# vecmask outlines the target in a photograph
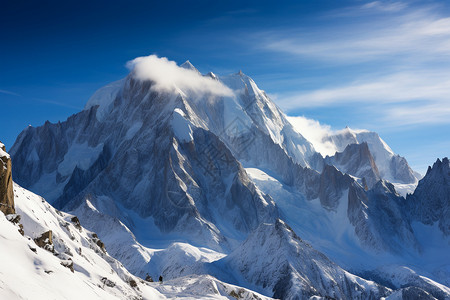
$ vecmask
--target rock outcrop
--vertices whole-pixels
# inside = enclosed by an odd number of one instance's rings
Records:
[[[100,248],[105,254],[106,250],[104,243],[99,239],[97,234],[95,233],[93,234],[92,235],[92,239],[99,248]]]
[[[336,152],[335,156],[325,158],[325,162],[335,166],[344,173],[350,174],[361,179],[368,188],[372,188],[381,178],[377,166],[369,149],[367,142],[364,142],[360,144],[351,144],[346,147],[343,152]]]
[[[15,214],[14,201],[13,185],[12,176],[12,169],[10,156],[6,152],[5,146],[0,141],[0,209],[5,215],[10,214]]]
[[[375,173],[378,175],[378,179],[382,178],[393,183],[414,184],[421,176],[410,168],[406,159],[394,153],[392,149],[383,141],[377,133],[365,130],[356,130],[346,127],[345,129],[340,131],[333,135],[329,136],[326,140],[335,145],[338,152],[344,151],[347,146],[353,144],[361,144],[366,143],[377,169]],[[347,172],[346,173],[357,176],[357,175]]]
[[[45,232],[39,237],[34,239],[35,243],[40,247],[51,252],[54,252],[53,239],[53,234],[51,230],[50,230],[46,232]]]
[[[431,225],[437,222],[441,231],[446,235],[450,235],[450,164],[449,159],[446,157],[441,160],[439,159],[429,168],[424,178],[420,180],[414,194],[407,196],[406,201],[408,210],[413,220],[417,220],[427,225]]]

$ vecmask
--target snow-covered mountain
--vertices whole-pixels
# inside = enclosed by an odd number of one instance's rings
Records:
[[[437,239],[430,245],[423,235],[425,229],[415,227],[408,212],[402,210],[407,200],[396,192],[397,184],[416,185],[417,179],[405,160],[395,155],[376,133],[349,130],[327,137],[339,153],[323,158],[258,86],[242,72],[223,77],[210,73],[203,75],[188,62],[179,67],[172,62],[152,56],[137,59],[130,63],[131,73],[125,78],[98,90],[87,103],[84,110],[57,124],[47,122],[41,127],[29,127],[22,132],[10,151],[13,162],[13,177],[20,185],[46,197],[52,205],[76,215],[88,230],[95,231],[106,245],[109,253],[135,275],[145,278],[146,273],[161,274],[174,282],[205,282],[220,293],[234,289],[223,282],[255,290],[269,297],[298,298],[306,296],[378,298],[390,294],[393,286],[388,279],[372,282],[352,274],[379,274],[374,271],[387,264],[411,268],[417,278],[423,276],[435,286],[447,283],[449,261],[445,257],[436,265],[431,254],[435,249],[446,249],[447,239]],[[421,259],[427,263],[422,266],[413,265]],[[416,286],[413,279],[405,286]],[[250,292],[243,290],[242,295],[251,296]],[[431,289],[421,286],[427,293]]]
[[[393,184],[398,192],[404,196],[408,193],[413,192],[421,175],[411,169],[405,158],[395,153],[377,133],[366,130],[357,130],[347,127],[343,130],[333,131],[327,125],[322,125],[316,121],[301,117],[288,117],[289,121],[294,125],[296,131],[310,138],[315,148],[325,157],[327,162],[336,165],[343,172],[356,177],[361,181],[363,177],[369,176],[366,180],[371,181],[370,188],[377,180],[382,179],[387,180]],[[345,156],[350,164],[340,162]],[[321,165],[319,161],[315,168],[320,170]],[[347,147],[351,145],[362,145],[361,147],[353,146],[347,150]],[[363,149],[366,147],[362,144],[367,144],[368,150]],[[355,168],[355,163],[360,165]]]
[[[395,154],[392,150],[380,137],[377,133],[365,130],[354,130],[348,127],[331,135],[325,138],[325,141],[328,141],[332,143],[336,146],[336,151],[343,152],[348,145],[353,144],[361,144],[366,143],[375,162],[380,178],[387,180],[394,184],[398,190],[404,194],[403,192],[412,192],[421,176],[421,175],[411,169],[405,158]]]
[[[256,287],[261,287],[269,293],[273,293],[275,298],[284,299],[307,299],[313,296],[318,297],[364,299],[378,299],[389,294],[390,290],[373,282],[365,280],[343,270],[332,262],[324,255],[316,250],[299,238],[291,228],[284,221],[278,220],[273,224],[263,223],[236,249],[226,257],[216,263],[222,268],[233,270],[238,274],[234,276],[239,276]]]

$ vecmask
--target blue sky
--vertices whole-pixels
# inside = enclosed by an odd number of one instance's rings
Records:
[[[287,114],[305,116],[337,129],[347,126],[377,131],[396,153],[406,157],[415,170],[422,172],[439,157],[450,155],[450,7],[444,1],[311,1],[130,1],[96,2],[46,1],[35,3],[24,1],[5,1],[0,12],[0,74],[1,140],[10,148],[18,134],[29,124],[37,126],[48,120],[54,122],[61,121],[82,109],[91,94],[98,88],[127,74],[126,62],[136,57],[155,54],[181,63],[188,59],[202,72],[212,71],[218,74],[226,74],[240,70],[253,78]]]

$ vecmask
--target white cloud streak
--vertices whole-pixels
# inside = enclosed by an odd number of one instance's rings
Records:
[[[406,72],[401,72],[383,77],[376,77],[362,81],[356,81],[340,87],[319,89],[308,92],[298,93],[281,99],[284,106],[291,107],[319,107],[335,103],[366,102],[372,103],[375,101],[379,103],[394,103],[409,102],[419,100],[444,103],[448,102],[450,94],[450,73],[444,70],[440,71],[431,72],[418,72],[414,73]]]
[[[0,93],[1,93],[14,96],[20,96],[18,97],[22,96],[18,94],[7,90],[4,90],[0,89]]]
[[[358,12],[371,10],[375,17],[342,24],[336,28],[328,27],[305,34],[305,30],[296,30],[265,33],[258,37],[263,39],[261,47],[266,50],[287,54],[293,59],[306,59],[342,67],[351,66],[356,78],[338,85],[324,81],[324,87],[311,90],[280,94],[278,96],[280,106],[288,110],[305,107],[318,107],[354,104],[357,106],[378,107],[367,112],[375,121],[384,121],[396,125],[433,124],[450,124],[450,39],[450,18],[442,16],[431,8],[412,9],[400,2],[385,3],[377,1],[358,7]],[[363,66],[364,72],[357,74],[359,65]],[[355,14],[357,10],[353,9],[351,13]]]
[[[395,74],[380,78],[375,78],[361,82],[357,81],[344,86],[314,90],[309,92],[302,92],[278,96],[280,106],[288,110],[298,108],[304,108],[346,105],[350,104],[360,107],[368,107],[366,114],[376,116],[375,121],[387,122],[392,125],[442,124],[450,124],[450,73],[443,71],[435,71],[435,73],[421,72],[411,73],[407,72]]]
[[[171,61],[164,57],[159,57],[155,55],[150,55],[143,57],[139,57],[127,63],[127,67],[132,70],[134,77],[140,80],[150,80],[154,82],[153,88],[159,91],[170,92],[179,89],[186,93],[187,92],[192,92],[196,94],[210,94],[218,96],[233,96],[233,91],[221,83],[207,76],[203,76],[196,70],[183,68],[179,66],[173,61]]]
[[[394,55],[403,60],[413,57],[420,61],[435,60],[437,56],[444,57],[448,60],[450,56],[450,18],[442,17],[423,9],[403,14],[393,14],[389,17],[379,18],[375,21],[358,22],[358,24],[351,23],[337,28],[323,28],[319,31],[310,31],[306,34],[304,29],[279,32],[267,32],[257,37],[263,39],[262,47],[268,50],[287,53],[294,55],[314,58],[335,63],[352,63],[386,59],[386,54],[390,57]]]
[[[373,9],[381,11],[389,12],[393,12],[400,11],[406,8],[407,4],[403,2],[393,2],[387,3],[380,1],[374,1],[365,4],[360,7],[361,10],[373,10]]]
[[[311,142],[316,150],[324,156],[328,155],[330,156],[334,155],[337,150],[336,146],[331,142],[327,138],[334,133],[329,125],[322,124],[315,120],[309,119],[303,116],[287,116],[289,122],[293,125],[294,129]]]

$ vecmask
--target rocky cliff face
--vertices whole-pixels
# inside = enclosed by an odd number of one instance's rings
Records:
[[[15,214],[14,199],[13,185],[12,176],[12,169],[10,156],[6,152],[5,146],[0,141],[0,209],[5,215],[10,214]]]
[[[361,183],[367,189],[373,187],[376,182],[380,180],[380,175],[376,164],[369,149],[367,142],[364,142],[360,144],[351,144],[346,146],[343,152],[337,152],[334,156],[325,158],[325,162],[336,167],[344,173],[350,174],[361,179]]]
[[[379,178],[387,180],[393,183],[412,184],[416,183],[420,175],[412,170],[408,164],[406,159],[394,153],[390,147],[383,141],[377,133],[364,130],[354,130],[348,127],[326,138],[326,140],[331,142],[335,145],[338,152],[342,152],[348,145],[355,144],[361,144],[366,143],[375,163],[376,164]]]
[[[446,157],[441,160],[437,159],[433,166],[428,168],[427,172],[423,179],[420,180],[416,189],[412,195],[408,195],[406,199],[407,209],[413,220],[416,220],[427,225],[432,225],[437,222],[441,231],[446,235],[450,235],[450,164],[449,159]]]

